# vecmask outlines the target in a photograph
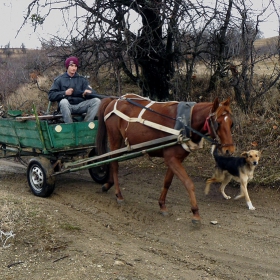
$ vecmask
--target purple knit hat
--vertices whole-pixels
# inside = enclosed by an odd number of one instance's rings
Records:
[[[77,57],[72,56],[68,58],[67,58],[65,62],[65,66],[67,70],[70,64],[75,64],[78,68],[79,64],[79,61]]]

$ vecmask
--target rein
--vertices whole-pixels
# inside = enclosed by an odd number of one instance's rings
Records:
[[[214,113],[210,114],[208,118],[210,121],[211,128],[213,133],[214,133],[215,139],[219,139],[217,140],[219,144],[219,146],[223,147],[234,146],[236,145],[234,143],[230,144],[231,143],[227,144],[221,144],[220,142],[220,138],[217,133],[213,123],[212,116],[214,116]]]
[[[119,98],[125,100],[134,105],[143,109],[145,109],[151,112],[159,115],[166,118],[173,120],[177,120],[182,123],[183,123],[185,127],[201,137],[212,143],[212,145],[218,145],[218,144],[223,146],[228,145],[235,145],[233,144],[219,144],[219,141],[216,140],[209,137],[194,129],[193,128],[186,125],[179,119],[168,116],[154,110],[150,108],[133,101],[129,98]],[[211,127],[217,139],[219,140],[219,138],[214,128],[214,126],[211,117],[210,118],[209,116],[210,120]]]
[[[128,98],[119,98],[125,100],[126,100],[130,103],[143,109],[145,109],[149,111],[157,114],[161,116],[169,119],[177,121],[175,120],[177,119],[166,115],[165,115],[150,108],[145,106],[133,101],[132,99]]]

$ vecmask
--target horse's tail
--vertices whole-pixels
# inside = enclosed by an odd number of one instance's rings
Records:
[[[104,118],[105,115],[104,114],[106,108],[113,99],[111,98],[105,98],[101,100],[101,102],[98,113],[98,129],[96,139],[96,146],[97,154],[100,155],[101,155],[107,152],[107,131],[106,124]]]

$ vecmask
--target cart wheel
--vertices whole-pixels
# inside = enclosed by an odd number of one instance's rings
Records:
[[[34,195],[41,197],[47,197],[51,195],[54,190],[55,186],[55,181],[54,177],[51,176],[54,172],[51,164],[49,160],[45,158],[40,157],[38,158],[34,158],[30,160],[27,170],[27,175],[28,183]]]
[[[87,169],[89,170],[89,173],[93,180],[98,183],[103,184],[107,182],[109,176],[110,166],[109,164],[104,164],[104,165],[96,167],[91,168]],[[90,152],[88,157],[92,157],[96,155],[95,148],[93,148]]]

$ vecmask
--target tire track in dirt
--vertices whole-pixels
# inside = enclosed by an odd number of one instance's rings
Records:
[[[166,218],[159,214],[158,200],[164,173],[162,168],[150,168],[142,167],[131,171],[129,165],[125,165],[120,177],[121,187],[126,202],[121,206],[116,203],[113,188],[107,193],[101,193],[101,186],[93,182],[85,171],[57,177],[55,193],[49,199],[43,199],[33,196],[27,186],[25,174],[17,174],[17,179],[10,175],[3,179],[10,197],[13,194],[27,200],[31,207],[40,206],[53,223],[52,240],[63,241],[68,245],[64,248],[53,253],[45,252],[37,253],[41,263],[36,265],[30,264],[30,270],[39,277],[34,279],[76,279],[220,279],[279,279],[280,267],[278,258],[280,215],[279,193],[269,189],[254,188],[248,190],[256,210],[252,211],[247,210],[245,201],[224,200],[214,184],[207,198],[204,194],[204,180],[198,177],[194,177],[202,222],[201,229],[192,227],[189,201],[186,191],[175,177],[167,197],[167,205],[170,214]],[[81,229],[77,231],[66,231],[60,228],[60,224],[68,224]],[[226,190],[233,198],[240,190],[230,184]],[[50,258],[57,259],[62,255],[70,256],[54,265],[49,263]],[[17,275],[25,275],[26,271],[15,268]],[[218,220],[218,225],[211,225],[211,220]],[[44,274],[47,268],[48,278]]]
[[[258,214],[257,217],[250,211],[246,209],[245,202],[240,201],[223,201],[219,197],[217,201],[209,201],[209,198],[202,197],[199,201],[202,209],[205,203],[210,203],[214,209],[219,209],[218,216],[220,220],[226,219],[230,215],[230,221],[222,225],[222,229],[209,225],[203,225],[199,232],[193,230],[189,224],[188,213],[185,209],[188,202],[186,196],[180,195],[181,190],[180,187],[169,195],[171,214],[169,217],[161,217],[158,213],[157,204],[157,200],[152,200],[158,195],[157,190],[147,189],[142,189],[141,193],[137,187],[133,187],[134,183],[129,182],[130,187],[123,186],[126,192],[125,197],[126,201],[124,206],[117,206],[113,196],[114,189],[109,191],[109,194],[102,195],[102,199],[95,201],[95,207],[99,208],[98,213],[103,213],[99,219],[104,219],[104,211],[107,213],[106,221],[112,225],[111,228],[114,232],[120,232],[128,238],[133,239],[142,239],[156,247],[148,251],[154,255],[159,255],[169,262],[176,260],[177,265],[181,265],[185,268],[188,266],[196,266],[207,273],[214,271],[211,276],[220,277],[224,279],[239,279],[235,272],[241,270],[249,271],[248,275],[252,275],[260,279],[270,274],[273,280],[279,272],[278,267],[277,252],[273,253],[275,246],[279,245],[279,238],[270,234],[269,239],[259,234],[264,230],[260,225],[267,220],[269,211],[263,215]],[[202,233],[206,236],[200,240],[205,243],[201,245],[193,244],[170,241],[170,236],[178,240],[183,237],[176,231],[186,232],[195,239],[194,233]],[[254,249],[259,244],[265,247],[270,253],[266,255],[270,262],[261,261],[265,270],[258,272],[260,251]],[[177,261],[182,259],[181,252],[188,252],[189,260]],[[104,200],[108,200],[111,202],[104,207]],[[243,223],[250,225],[249,230],[244,227]],[[227,272],[220,271],[221,264]],[[271,217],[270,220],[275,222],[277,218]],[[235,223],[239,223],[237,227],[233,227]],[[187,240],[192,239],[186,235]],[[142,247],[142,251],[148,248]],[[200,190],[199,195],[203,195]],[[183,211],[178,208],[183,207]],[[245,218],[250,216],[250,220]],[[98,190],[95,194],[99,195]],[[209,219],[208,215],[204,218]]]
[[[148,269],[143,267],[146,271],[147,275],[143,275],[141,279],[162,279],[161,272],[157,272],[162,269],[169,270],[167,266],[171,266],[169,276],[163,279],[184,279],[188,267],[185,261],[178,261],[178,256],[169,257],[172,251],[173,243],[168,247],[160,242],[159,238],[147,229],[155,219],[151,219],[149,214],[146,215],[140,214],[135,209],[133,213],[131,205],[127,207],[128,203],[122,206],[118,206],[115,200],[111,200],[104,204],[103,197],[106,201],[110,196],[102,194],[100,198],[95,200],[94,207],[94,212],[88,209],[88,204],[91,199],[89,194],[85,198],[83,194],[84,190],[77,190],[75,200],[73,194],[69,192],[53,196],[54,203],[63,204],[71,210],[72,216],[77,218],[78,224],[82,224],[81,229],[84,225],[88,225],[93,218],[95,227],[90,229],[86,234],[96,236],[96,232],[103,232],[98,242],[104,244],[122,244],[121,248],[117,245],[117,249],[110,248],[110,250],[117,250],[118,254],[122,256],[122,261],[126,263],[132,263],[138,260],[137,265],[141,267],[141,262],[148,260],[149,264]],[[188,272],[188,275],[193,275],[195,280],[198,276],[197,272]],[[199,269],[201,275],[206,275],[203,269]],[[79,203],[82,195],[83,207]],[[191,271],[193,271],[193,265],[189,264]],[[142,270],[138,268],[137,270],[140,275]],[[174,269],[179,272],[174,272]],[[138,225],[140,221],[141,226]],[[163,249],[158,249],[162,247]]]

